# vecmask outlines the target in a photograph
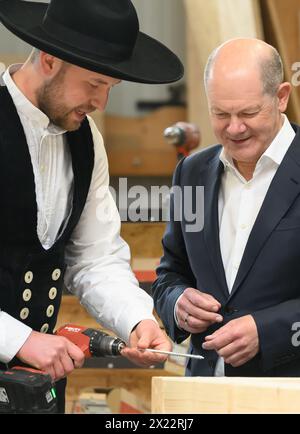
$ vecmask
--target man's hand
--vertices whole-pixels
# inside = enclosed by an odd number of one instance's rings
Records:
[[[193,288],[187,288],[178,300],[176,307],[176,314],[180,328],[194,334],[201,333],[207,330],[213,323],[220,323],[223,321],[223,317],[218,314],[221,307],[221,305],[214,297]]]
[[[158,324],[152,320],[142,320],[133,331],[130,336],[130,348],[126,348],[122,350],[121,354],[136,364],[143,367],[148,367],[159,363],[163,363],[167,358],[167,355],[156,354],[148,352],[139,351],[138,349],[144,349],[149,348],[159,350],[171,351],[172,345],[164,332],[160,328]]]
[[[204,350],[215,350],[219,356],[224,358],[225,363],[237,367],[241,366],[256,356],[259,351],[259,341],[256,323],[251,315],[248,315],[231,321],[211,335],[206,337],[206,341],[203,345]]]
[[[56,381],[68,375],[76,368],[82,367],[84,360],[84,353],[74,344],[64,337],[43,334],[38,332],[32,331],[28,338],[16,356],[21,361],[33,367],[48,373],[54,381]]]

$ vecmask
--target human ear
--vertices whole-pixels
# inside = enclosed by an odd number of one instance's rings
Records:
[[[279,104],[279,109],[281,113],[284,113],[286,111],[290,96],[292,89],[292,87],[290,83],[286,82],[281,84],[278,90],[277,95],[278,100]]]
[[[62,60],[57,58],[56,57],[44,52],[41,52],[40,57],[40,67],[42,72],[45,77],[50,78],[54,77],[58,72],[62,66]]]

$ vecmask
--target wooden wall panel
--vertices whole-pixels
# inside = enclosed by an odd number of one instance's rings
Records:
[[[145,116],[137,117],[129,117],[110,115],[105,116],[105,140],[111,176],[171,176],[177,164],[177,155],[174,147],[167,144],[163,136],[164,130],[168,127],[179,121],[186,121],[186,111],[185,107],[170,106],[158,109]]]
[[[293,82],[293,75],[297,72],[292,69],[293,65],[300,62],[300,4],[299,0],[261,0],[261,8],[264,25],[266,41],[275,46],[279,51],[283,59],[285,70],[286,79]],[[288,116],[292,122],[300,123],[300,78],[298,73],[297,86],[294,86],[288,111]],[[297,70],[300,71],[300,63]]]

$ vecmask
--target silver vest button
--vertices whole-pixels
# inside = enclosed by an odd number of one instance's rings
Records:
[[[32,293],[30,289],[25,289],[22,295],[24,301],[27,302],[31,299],[32,295]]]
[[[54,310],[55,310],[53,305],[49,305],[46,311],[47,318],[48,316],[49,318],[53,316],[54,312]]]
[[[26,272],[24,277],[24,281],[29,284],[30,283],[32,282],[33,278],[33,273],[31,271],[27,271],[29,272]]]
[[[55,269],[52,273],[52,280],[54,281],[56,281],[60,278],[61,274],[61,270],[59,269]]]
[[[54,287],[52,287],[49,291],[49,299],[54,300],[56,298],[57,294],[57,289]]]
[[[20,312],[20,318],[23,320],[27,319],[27,318],[29,315],[29,309],[27,308],[23,308]]]
[[[45,323],[45,325],[44,323],[40,330],[41,333],[47,333],[47,332],[49,329],[49,324]]]

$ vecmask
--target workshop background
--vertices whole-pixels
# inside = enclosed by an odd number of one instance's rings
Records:
[[[258,37],[274,45],[279,51],[284,61],[286,79],[293,82],[293,92],[288,111],[290,121],[300,122],[300,0],[133,0],[139,15],[141,29],[165,43],[177,54],[185,65],[186,73],[180,82],[170,85],[147,85],[124,82],[111,91],[110,101],[105,114],[98,113],[93,116],[104,137],[110,167],[111,185],[117,192],[116,200],[123,220],[122,235],[130,245],[132,253],[132,266],[143,288],[148,292],[155,277],[155,269],[162,253],[161,242],[165,227],[162,209],[166,204],[163,199],[156,204],[157,210],[146,201],[141,204],[140,212],[144,221],[128,222],[127,210],[133,199],[126,197],[131,186],[143,186],[149,193],[152,186],[171,186],[172,174],[179,158],[178,149],[164,138],[165,129],[180,121],[192,122],[199,127],[201,134],[200,148],[216,143],[210,126],[202,76],[208,56],[215,47],[228,39],[236,37]],[[153,376],[181,376],[185,374],[182,359],[169,359],[165,364],[154,369],[142,369],[121,358],[89,359],[84,368],[76,371],[70,376],[67,391],[67,413],[151,412],[151,380]],[[10,64],[24,61],[31,48],[10,33],[0,23],[0,74]],[[65,293],[57,326],[72,322],[82,326],[101,327],[90,318],[74,297]],[[174,351],[187,352],[188,341],[181,345],[174,345]]]

